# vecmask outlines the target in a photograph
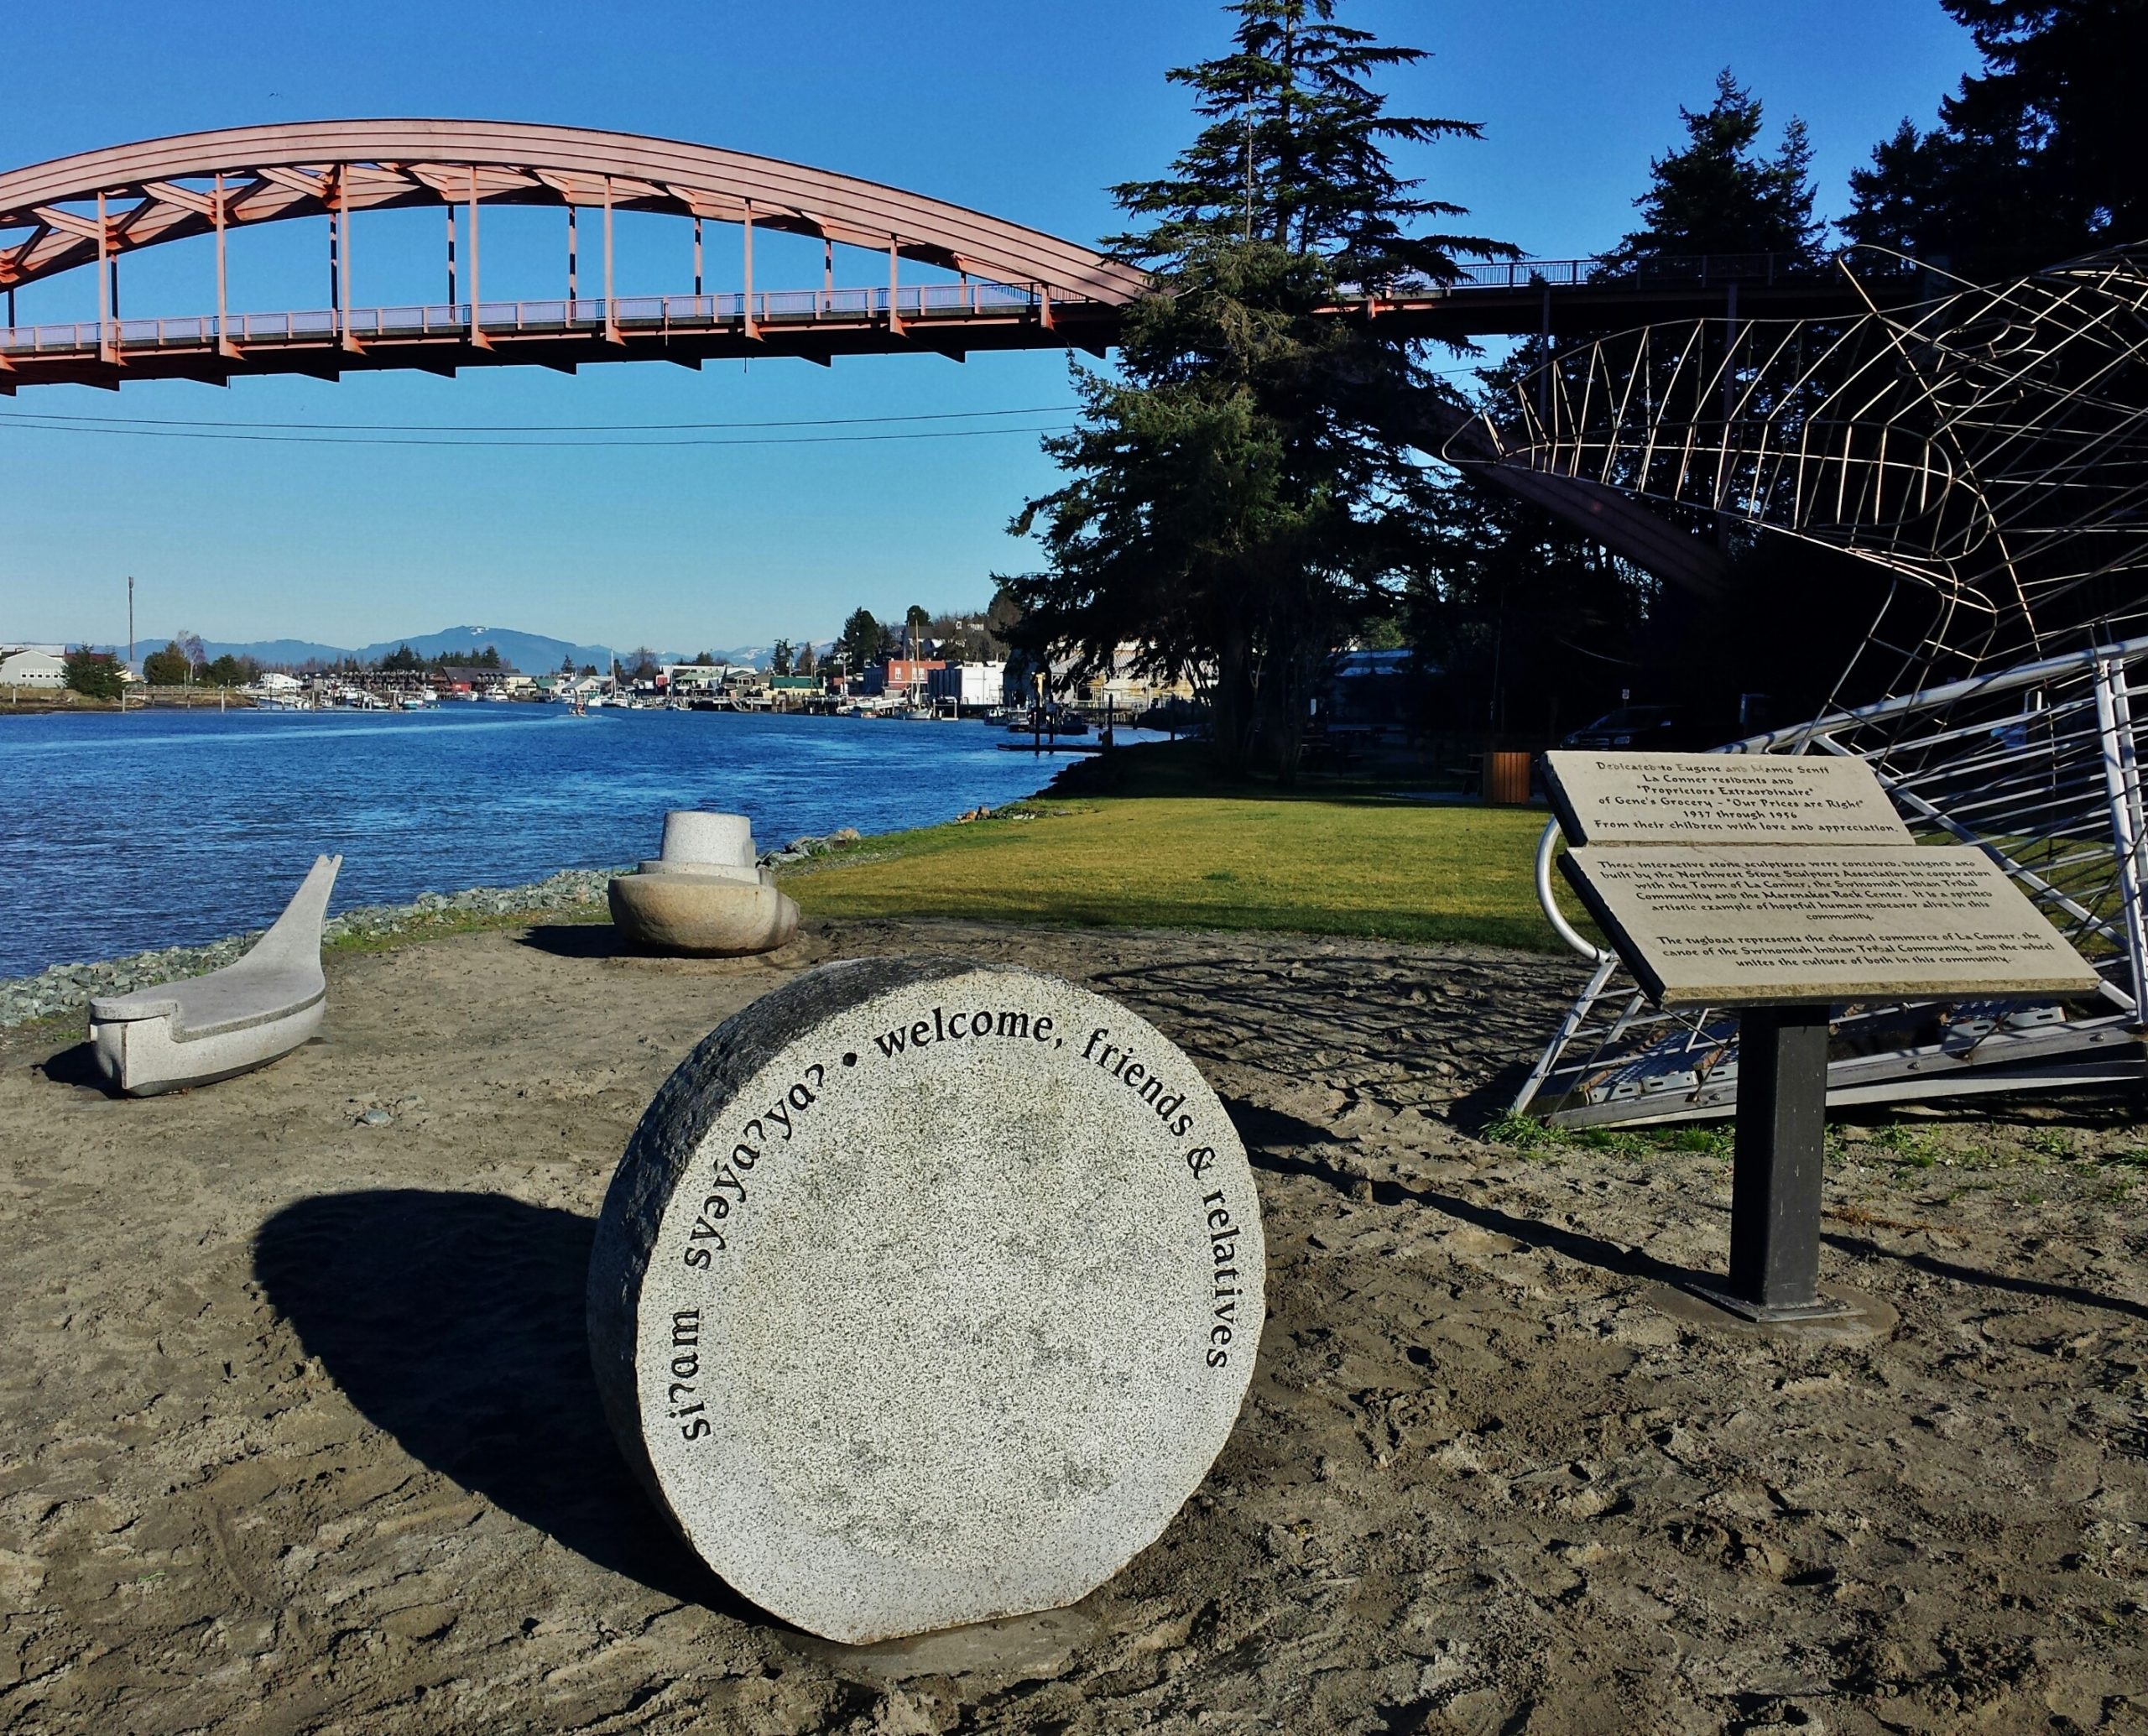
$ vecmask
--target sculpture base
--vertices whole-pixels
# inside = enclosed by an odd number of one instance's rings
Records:
[[[615,926],[632,944],[650,951],[697,957],[734,957],[768,952],[787,943],[796,932],[800,913],[796,904],[774,887],[711,877],[668,873],[621,876],[609,882],[609,904]]]

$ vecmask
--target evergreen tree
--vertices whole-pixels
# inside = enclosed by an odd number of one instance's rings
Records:
[[[68,688],[89,698],[117,699],[124,692],[124,679],[117,660],[112,654],[94,652],[86,645],[68,649],[63,659],[63,677]]]
[[[836,647],[846,658],[847,670],[853,675],[862,671],[880,658],[887,632],[868,611],[860,607],[847,620]]]
[[[1420,182],[1398,177],[1387,158],[1387,144],[1482,136],[1478,123],[1389,114],[1371,80],[1427,59],[1426,50],[1381,44],[1371,33],[1334,23],[1334,0],[1236,0],[1225,9],[1238,18],[1231,54],[1167,76],[1196,91],[1195,112],[1210,123],[1176,161],[1170,179],[1119,184],[1113,194],[1130,216],[1155,219],[1147,227],[1116,237],[1111,244],[1139,263],[1181,268],[1223,242],[1264,242],[1286,253],[1322,254],[1339,281],[1383,289],[1409,274],[1445,283],[1458,275],[1453,256],[1515,257],[1515,250],[1482,237],[1410,232],[1410,224],[1468,215],[1462,206],[1416,195]]]
[[[816,670],[816,659],[813,644],[809,638],[800,643],[796,664],[796,673],[802,676],[812,675]]]
[[[921,605],[912,604],[905,614],[905,654],[913,658],[923,657],[925,654],[928,631],[931,618],[929,613]]]
[[[1819,263],[1824,227],[1813,216],[1814,191],[1809,175],[1810,149],[1803,122],[1794,118],[1785,127],[1780,143],[1772,158],[1755,154],[1764,123],[1762,102],[1724,69],[1717,77],[1715,100],[1706,111],[1679,110],[1689,141],[1684,148],[1651,162],[1650,188],[1634,201],[1644,222],[1606,257],[1612,270],[1640,271],[1653,262],[1713,254],[1775,253],[1809,265]]]
[[[2148,239],[2148,173],[2142,169],[2138,119],[2142,72],[2148,65],[2148,0],[1941,0],[1947,11],[1969,30],[1984,65],[1940,104],[1939,127],[1922,133],[1909,119],[1874,152],[1871,167],[1851,173],[1852,211],[1841,227],[1853,241],[1895,248],[1979,282],[2012,276],[2098,249]]]
[[[1014,534],[1040,535],[1048,568],[1007,586],[1024,614],[1019,643],[1040,663],[1060,646],[1078,652],[1077,681],[1109,665],[1120,642],[1140,643],[1142,670],[1172,678],[1212,669],[1217,744],[1227,770],[1243,768],[1259,732],[1278,771],[1294,776],[1310,680],[1361,616],[1386,610],[1421,536],[1432,491],[1403,439],[1389,432],[1397,400],[1436,388],[1412,344],[1376,321],[1343,321],[1322,313],[1347,289],[1384,289],[1411,277],[1450,280],[1456,252],[1507,258],[1516,250],[1483,237],[1420,232],[1425,221],[1462,214],[1395,173],[1386,147],[1478,133],[1472,123],[1390,115],[1372,80],[1424,57],[1334,22],[1335,0],[1235,0],[1233,50],[1170,76],[1196,91],[1195,111],[1208,123],[1164,180],[1128,183],[1113,190],[1129,216],[1151,220],[1112,244],[1154,274],[1154,289],[1127,311],[1118,379],[1074,369],[1085,412],[1077,431],[1045,442],[1070,479],[1017,515]]]
[[[149,654],[143,659],[142,674],[145,683],[154,686],[185,686],[191,677],[191,666],[176,642],[171,640],[163,649]]]
[[[778,639],[772,649],[770,659],[770,673],[778,676],[789,675],[792,671],[793,647],[789,639]]]

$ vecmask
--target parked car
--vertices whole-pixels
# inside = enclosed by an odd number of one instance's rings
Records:
[[[1728,737],[1702,739],[1706,731],[1697,728],[1687,709],[1676,706],[1630,705],[1621,707],[1565,736],[1559,745],[1568,749],[1601,749],[1684,751],[1705,748]]]

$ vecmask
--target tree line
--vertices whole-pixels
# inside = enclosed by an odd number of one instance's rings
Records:
[[[889,657],[931,655],[949,661],[1004,661],[1013,650],[1022,609],[1004,586],[983,610],[931,613],[920,605],[912,604],[899,622],[882,622],[864,607],[854,609],[822,660],[855,674]]]
[[[1014,643],[1033,656],[1071,653],[1087,675],[1138,641],[1142,673],[1208,681],[1217,753],[1226,769],[1294,774],[1313,689],[1340,648],[1408,642],[1438,671],[1426,727],[1539,736],[1572,727],[1629,694],[1729,721],[1740,693],[1765,692],[1783,722],[1817,709],[1871,614],[1869,571],[1811,546],[1720,533],[1731,579],[1707,599],[1669,590],[1560,520],[1431,466],[1408,435],[1424,399],[1481,409],[1548,356],[1530,342],[1496,365],[1457,345],[1475,377],[1459,387],[1431,367],[1436,351],[1371,321],[1322,316],[1345,288],[1375,294],[1457,279],[1462,260],[1519,257],[1513,245],[1461,228],[1466,212],[1395,167],[1394,152],[1480,139],[1474,122],[1393,112],[1380,84],[1425,56],[1338,20],[1337,0],[1233,0],[1227,51],[1167,76],[1189,92],[1199,127],[1165,175],[1112,190],[1129,224],[1107,245],[1150,274],[1151,290],[1129,309],[1116,369],[1071,368],[1082,411],[1076,430],[1044,442],[1063,480],[1021,508],[1010,528],[1040,545],[1040,569],[1004,578]],[[1982,62],[1923,128],[1907,119],[1851,177],[1842,240],[1900,250],[1974,279],[2012,276],[2148,233],[2132,98],[2148,56],[2148,0],[1938,0],[1969,31]],[[1818,216],[1806,127],[1793,118],[1770,141],[1761,96],[1726,69],[1703,107],[1680,110],[1681,139],[1648,165],[1634,228],[1608,255],[1608,272],[1640,274],[1697,254],[1771,253],[1817,268],[1827,263],[1830,226]],[[888,632],[861,611],[846,630],[847,649]]]

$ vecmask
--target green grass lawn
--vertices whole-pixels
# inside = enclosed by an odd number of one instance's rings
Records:
[[[1201,795],[1189,759],[1134,749],[1119,756],[1134,772],[1082,766],[1068,794],[1051,793],[985,820],[884,837],[785,877],[783,884],[808,915],[825,917],[941,916],[1070,925],[1281,930],[1420,941],[1460,941],[1555,951],[1560,945],[1535,904],[1532,855],[1547,816],[1541,811],[1429,805],[1348,785]]]

